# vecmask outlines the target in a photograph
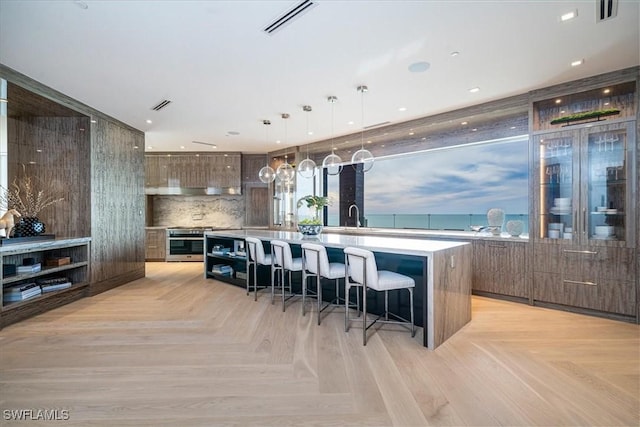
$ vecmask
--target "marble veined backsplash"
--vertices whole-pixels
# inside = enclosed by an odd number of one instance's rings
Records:
[[[153,221],[153,226],[166,226],[203,227],[208,226],[226,228],[240,228],[244,225],[245,211],[244,196],[151,196],[147,198],[147,203],[152,203]]]

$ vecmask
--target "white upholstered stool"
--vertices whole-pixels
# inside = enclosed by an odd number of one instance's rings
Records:
[[[267,266],[271,266],[271,254],[265,254],[263,244],[261,240],[253,237],[246,237],[245,240],[248,251],[247,269],[246,290],[248,296],[252,285],[254,293],[254,300],[257,300],[258,288],[264,289],[268,287],[268,285],[261,286],[257,284],[258,269],[258,265]],[[251,283],[251,272],[253,266],[253,283]]]
[[[271,288],[272,292],[272,304],[274,300],[276,281],[280,283],[281,291],[283,313],[285,310],[285,305],[287,300],[297,295],[292,292],[291,272],[302,271],[302,258],[293,258],[289,243],[279,240],[271,240],[271,270],[272,274],[271,278],[272,282]],[[288,276],[289,288],[288,296],[285,289],[285,276]]]
[[[363,330],[363,345],[366,345],[368,328],[377,322],[386,323],[400,324],[409,328],[412,336],[415,336],[413,298],[413,291],[416,283],[413,278],[394,272],[383,270],[378,270],[374,255],[371,251],[352,247],[344,248],[346,269],[345,290],[347,296],[351,287],[358,286],[363,287],[363,314],[362,318]],[[410,296],[410,314],[411,320],[409,321],[393,313],[389,313],[388,306],[388,290],[408,289]],[[367,319],[366,294],[368,290],[385,291],[385,312],[367,326]],[[345,332],[348,332],[350,320],[347,303],[345,303]],[[389,320],[390,315],[398,320]]]
[[[305,243],[301,245],[302,249],[303,268],[302,273],[303,292],[302,295],[302,313],[305,315],[307,292],[309,291],[307,280],[310,277],[315,277],[316,289],[315,293],[317,301],[317,313],[318,315],[317,324],[321,325],[321,312],[330,306],[335,305],[340,303],[339,292],[339,279],[345,278],[345,265],[342,263],[330,263],[326,249],[323,245],[311,243]],[[335,280],[335,299],[331,302],[324,304],[322,296],[322,290],[321,279],[323,278]]]

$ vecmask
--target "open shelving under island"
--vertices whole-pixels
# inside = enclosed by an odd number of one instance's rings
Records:
[[[331,262],[344,262],[343,248],[350,246],[374,251],[379,269],[386,269],[410,276],[416,281],[414,300],[415,323],[424,329],[423,345],[434,350],[471,320],[472,246],[469,242],[449,241],[325,233],[313,238],[304,237],[296,232],[257,230],[225,230],[205,233],[205,276],[231,283],[244,286],[246,277],[246,258],[229,255],[226,250],[232,253],[239,247],[244,247],[244,239],[252,236],[263,241],[265,252],[269,252],[269,241],[276,239],[286,241],[291,245],[294,256],[300,256],[300,245],[309,242],[325,245]],[[401,316],[408,317],[408,296],[399,294],[389,300],[390,311],[398,311]],[[384,295],[369,295],[367,302],[368,311],[376,313],[384,309]],[[215,247],[219,250],[214,253],[208,249]],[[324,294],[329,300],[334,295]],[[211,271],[215,264],[217,269],[215,273]],[[226,264],[232,268],[219,267]]]

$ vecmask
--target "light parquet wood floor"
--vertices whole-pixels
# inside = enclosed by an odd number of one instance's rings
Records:
[[[94,297],[82,300],[0,330],[0,425],[30,425],[29,421],[6,420],[6,410],[68,409],[70,420],[54,422],[65,426],[235,426],[258,425],[289,426],[413,426],[574,425],[639,426],[640,339],[638,326],[629,324],[474,296],[472,321],[437,350],[431,352],[420,345],[420,332],[413,340],[406,331],[372,330],[367,347],[361,345],[361,331],[355,326],[345,335],[342,312],[329,313],[319,327],[314,314],[301,317],[300,302],[293,302],[284,314],[264,292],[256,303],[240,288],[203,278],[201,263],[147,263],[147,277]]]

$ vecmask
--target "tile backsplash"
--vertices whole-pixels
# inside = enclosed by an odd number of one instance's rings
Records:
[[[243,196],[157,196],[147,196],[147,203],[152,203],[152,226],[166,226],[203,227],[207,226],[227,228],[240,228],[244,225],[245,211],[245,202]]]

